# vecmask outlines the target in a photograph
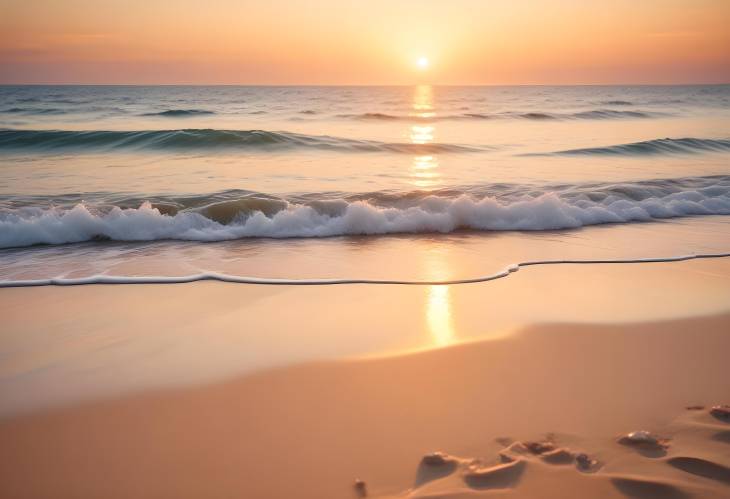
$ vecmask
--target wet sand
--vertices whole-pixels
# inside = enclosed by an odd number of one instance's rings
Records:
[[[532,325],[561,322],[602,324],[655,321],[727,313],[730,300],[730,258],[663,263],[527,267],[499,280],[487,283],[451,286],[406,286],[358,285],[326,286],[261,286],[207,282],[175,285],[128,285],[0,289],[0,359],[0,417],[19,413],[148,390],[207,384],[281,367],[322,360],[337,360],[398,355],[509,335],[512,331]],[[429,277],[442,278],[459,263],[437,252],[428,256]]]

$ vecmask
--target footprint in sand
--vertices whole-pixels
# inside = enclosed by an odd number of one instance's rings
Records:
[[[585,453],[579,453],[575,457],[576,468],[580,471],[586,473],[594,473],[600,469],[603,465],[597,460],[593,459]]]
[[[502,453],[499,456],[501,463],[490,466],[485,465],[478,459],[469,460],[463,459],[440,452],[434,452],[423,456],[418,468],[415,483],[415,488],[427,483],[450,475],[457,469],[461,467],[463,471],[463,479],[468,486],[475,489],[501,489],[515,486],[519,480],[526,465],[525,460]]]
[[[730,406],[726,405],[719,405],[711,408],[710,413],[714,417],[719,420],[730,424]]]
[[[562,448],[558,448],[551,451],[542,454],[541,457],[544,461],[550,464],[561,465],[565,465],[573,463],[575,459],[575,455],[567,449]]]
[[[687,499],[692,496],[673,485],[656,481],[634,479],[632,478],[614,478],[610,481],[622,494],[629,498],[644,499]]]
[[[730,468],[717,463],[694,457],[675,457],[667,460],[667,463],[671,466],[685,472],[720,482],[730,486]]]
[[[464,474],[463,479],[468,486],[475,489],[497,489],[514,487],[519,481],[526,467],[527,463],[522,459],[515,459],[509,462],[487,467],[477,464],[473,464],[469,466]]]
[[[650,432],[643,430],[631,432],[617,440],[620,444],[634,448],[638,452],[645,457],[656,458],[662,457],[666,455],[666,450],[669,445],[669,440],[660,438]]]
[[[576,453],[565,448],[557,447],[555,443],[550,440],[539,442],[514,442],[500,454],[503,458],[513,453],[524,455],[532,454],[538,456],[546,463],[557,465],[563,465],[574,464],[579,471],[586,473],[593,473],[597,471],[601,468],[601,463],[584,453]]]
[[[442,452],[437,451],[425,455],[422,459],[416,474],[415,486],[418,487],[424,484],[447,476],[453,473],[456,469],[461,461],[460,459]]]

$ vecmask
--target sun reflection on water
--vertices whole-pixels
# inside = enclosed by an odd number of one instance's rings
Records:
[[[433,104],[433,88],[429,85],[417,85],[415,88],[412,110],[415,111],[411,114],[419,118],[430,118],[435,116]]]
[[[420,188],[426,188],[438,185],[440,176],[438,158],[432,155],[416,155],[413,159],[411,171],[413,185]],[[428,120],[435,117],[432,86],[426,85],[419,85],[415,87],[411,116],[418,119]],[[414,144],[429,144],[434,142],[435,126],[431,124],[415,124],[410,127],[409,133],[410,141]]]
[[[427,144],[433,142],[434,138],[434,126],[427,126],[413,125],[411,128],[410,138],[412,143],[419,144]]]

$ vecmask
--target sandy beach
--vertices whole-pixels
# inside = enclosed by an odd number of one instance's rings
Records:
[[[9,0],[0,13],[0,499],[730,499],[730,1],[473,0],[344,2],[339,0],[176,2]]]
[[[2,483],[7,497],[351,497],[355,479],[365,480],[369,497],[463,497],[498,493],[518,497],[727,497],[730,482],[728,424],[708,415],[709,407],[728,400],[726,375],[730,317],[726,316],[618,326],[551,325],[528,328],[510,337],[388,359],[321,363],[274,371],[202,388],[159,392],[3,421],[0,425]],[[544,441],[597,461],[595,472],[577,470],[573,457],[554,463],[510,443]],[[655,455],[617,442],[620,434],[644,429],[668,440],[667,450]],[[421,457],[436,450],[459,457],[458,465],[421,465]],[[500,463],[500,451],[523,465],[506,476],[483,472]],[[477,459],[476,473],[470,460]]]
[[[451,287],[454,313],[465,303],[473,311],[488,303],[505,316],[515,314],[506,304],[552,282],[552,295],[544,294],[545,309],[583,292],[573,286],[580,280],[591,289],[590,302],[612,295],[615,299],[591,310],[578,300],[562,313],[576,321],[554,321],[534,306],[535,324],[509,325],[492,312],[499,334],[486,335],[489,328],[457,323],[457,331],[479,330],[483,334],[444,346],[429,344],[372,344],[365,355],[335,355],[332,360],[306,361],[234,376],[229,370],[215,378],[171,386],[128,387],[116,396],[89,392],[77,402],[11,411],[0,421],[0,479],[6,497],[255,497],[259,498],[424,497],[590,497],[721,498],[730,494],[730,425],[710,409],[730,402],[726,372],[730,338],[730,317],[721,305],[727,303],[727,260],[522,271],[509,279],[475,286]],[[100,286],[1,290],[5,308],[35,299],[39,305],[58,303],[38,316],[10,315],[14,333],[24,328],[31,337],[57,314],[66,313],[76,330],[93,327],[98,338],[142,335],[171,328],[185,337],[186,316],[165,312],[165,302],[180,311],[207,295],[212,312],[187,327],[197,330],[201,356],[211,338],[254,325],[236,313],[256,315],[267,299],[306,308],[312,303],[297,303],[297,292],[266,286],[199,283],[173,286]],[[343,335],[351,328],[360,337],[356,319],[365,295],[401,296],[402,311],[380,322],[364,321],[376,338],[416,324],[392,319],[410,315],[408,290],[424,294],[417,288],[307,288],[314,302],[323,304],[323,293],[338,293],[352,305],[327,319]],[[67,355],[47,360],[46,371],[59,363],[84,364],[84,348],[98,353],[105,347],[84,333],[70,343],[57,344]],[[18,384],[6,373],[3,391],[55,387],[52,380],[39,381],[16,365]],[[296,346],[296,331],[309,335],[317,320],[296,324],[289,315],[287,336]],[[619,438],[635,431],[648,431],[647,441],[621,443]],[[697,308],[692,298],[710,306],[699,316],[686,313]],[[631,303],[642,296],[649,302],[632,313]],[[113,359],[97,367],[100,373],[113,371]],[[73,384],[75,379],[58,372],[60,382]],[[71,303],[83,304],[87,311],[70,310]],[[484,323],[485,309],[473,316]],[[313,307],[310,318],[325,311]],[[160,305],[146,310],[145,301]],[[142,369],[139,377],[154,377]]]

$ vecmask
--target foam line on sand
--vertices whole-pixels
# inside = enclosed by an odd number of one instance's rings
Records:
[[[73,286],[99,284],[180,284],[201,281],[214,281],[243,284],[288,285],[323,285],[356,284],[405,285],[453,285],[486,282],[506,277],[524,267],[549,265],[600,264],[625,264],[678,262],[696,259],[725,258],[730,256],[730,252],[725,253],[697,254],[664,257],[629,259],[539,260],[510,264],[503,270],[493,274],[471,278],[448,280],[402,280],[345,278],[333,279],[285,279],[239,276],[217,273],[202,273],[183,276],[119,276],[97,275],[80,278],[59,278],[28,280],[10,280],[0,281],[0,288],[52,286]]]

